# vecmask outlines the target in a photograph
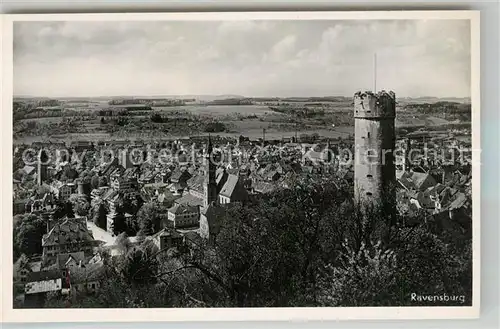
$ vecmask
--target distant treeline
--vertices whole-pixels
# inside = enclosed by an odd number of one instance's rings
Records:
[[[40,101],[21,102],[17,101],[13,102],[13,120],[32,119],[50,117],[70,117],[95,116],[94,110],[76,110],[66,109],[56,100],[44,100]]]
[[[205,104],[210,105],[252,105],[253,103],[254,102],[250,99],[243,99],[235,98],[232,98],[228,99],[223,99],[210,101],[205,103]]]
[[[59,122],[50,122],[46,123],[35,121],[28,121],[18,122],[14,124],[13,134],[14,138],[18,138],[28,136],[46,136],[59,135],[71,133],[83,133],[87,132],[85,126],[80,119],[74,118],[63,118],[63,120]],[[88,117],[83,119],[89,119]]]
[[[326,102],[340,102],[351,101],[352,98],[340,96],[328,96],[324,97],[290,97],[280,98],[274,97],[276,98],[268,97],[270,98],[262,97],[251,98],[252,101],[257,102],[305,102],[309,103]]]
[[[352,98],[342,97],[338,97],[331,96],[327,97],[289,97],[285,98],[269,97],[263,97],[241,98],[231,98],[215,100],[205,103],[208,105],[251,105],[257,103],[262,103],[269,102],[273,103],[278,102],[303,103],[305,102],[315,106],[321,105],[321,102],[341,102],[350,101]]]
[[[308,118],[319,116],[323,116],[325,113],[324,109],[320,108],[297,107],[289,106],[287,104],[283,106],[269,106],[269,109],[276,112],[287,114],[299,117]]]
[[[396,135],[405,135],[407,134],[421,131],[423,135],[426,131],[430,136],[434,132],[447,132],[455,129],[459,130],[466,129],[471,129],[471,122],[466,122],[462,123],[451,123],[443,125],[436,126],[432,126],[420,125],[400,127],[396,127]]]
[[[140,99],[133,98],[129,99],[113,99],[108,102],[109,105],[130,105],[141,104],[160,107],[163,106],[178,106],[183,105],[187,102],[195,101],[192,99]]]
[[[404,110],[409,111],[418,111],[418,113],[426,114],[435,116],[450,120],[471,121],[471,104],[452,102],[441,101],[434,103],[412,104],[408,104],[403,107]]]

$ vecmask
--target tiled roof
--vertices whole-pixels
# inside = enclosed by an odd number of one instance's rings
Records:
[[[194,176],[190,178],[187,182],[187,184],[188,188],[196,191],[201,192],[203,191],[204,178],[205,178],[203,174],[201,173],[199,173]]]
[[[182,204],[176,203],[175,205],[168,209],[169,214],[170,213],[176,214],[189,213],[197,212],[198,210],[198,208],[194,206],[190,206],[189,204]]]
[[[76,242],[91,242],[95,240],[88,230],[85,224],[81,222],[76,219],[71,219],[67,218],[56,224],[42,239],[42,247],[52,245],[73,243]]]
[[[241,200],[246,199],[247,195],[247,193],[242,183],[237,175],[230,174],[227,180],[221,190],[220,194],[229,198],[234,199]]]
[[[256,192],[264,194],[273,192],[277,188],[274,184],[266,182],[259,181],[255,181],[252,185],[252,187]]]
[[[180,198],[176,200],[175,199],[175,203],[180,204],[184,204],[192,206],[202,206],[203,204],[203,199],[199,198],[196,197],[188,193],[187,193]]]
[[[170,236],[178,238],[182,237],[182,235],[178,232],[176,230],[169,228],[165,228],[153,235],[153,239],[158,238],[162,236]]]
[[[24,171],[24,173],[28,174],[28,175],[34,172],[35,168],[35,167],[27,165],[25,166],[24,166],[22,170]]]
[[[37,282],[50,280],[59,279],[61,278],[61,274],[59,270],[50,270],[46,271],[30,272],[27,275],[27,282]]]
[[[102,263],[93,263],[80,268],[74,268],[69,271],[70,282],[71,284],[82,283],[99,280],[104,273],[105,268]]]
[[[452,201],[449,207],[451,210],[460,208],[466,204],[467,200],[465,194],[460,192],[459,194],[458,192],[456,198]]]
[[[172,180],[170,181],[176,182],[180,180],[180,179],[184,174],[188,176],[188,180],[189,179],[191,175],[187,172],[185,168],[177,168],[172,174],[170,178]]]
[[[74,259],[77,264],[81,261],[83,262],[85,258],[84,252],[80,251],[81,252],[70,253],[58,254],[57,257],[57,262],[59,266],[59,268],[64,268],[70,259]]]
[[[431,180],[435,185],[435,183],[434,179],[430,175],[426,173],[412,172],[412,174],[411,178],[413,182],[413,183],[417,189],[420,189],[424,182],[428,180]]]

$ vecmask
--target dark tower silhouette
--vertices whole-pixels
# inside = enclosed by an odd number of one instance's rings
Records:
[[[48,173],[48,165],[49,157],[47,153],[44,149],[41,149],[38,156],[37,173],[37,183],[38,185],[42,185],[47,179]]]
[[[211,204],[217,202],[217,194],[216,171],[215,160],[213,152],[213,148],[211,138],[209,134],[208,140],[207,151],[205,157],[205,162],[206,160],[205,167],[206,167],[205,171],[204,194],[204,206],[206,207]]]

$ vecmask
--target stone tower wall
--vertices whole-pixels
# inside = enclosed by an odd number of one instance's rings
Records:
[[[395,116],[395,93],[383,91],[375,94],[369,92],[363,93],[356,93],[354,97],[355,139],[355,156],[354,160],[355,182],[354,186],[356,201],[364,203],[369,202],[379,202],[388,197],[391,198],[396,196],[388,189],[395,184],[395,161],[394,157],[395,143],[395,128],[394,124]]]

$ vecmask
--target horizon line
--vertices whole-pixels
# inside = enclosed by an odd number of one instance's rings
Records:
[[[103,95],[61,96],[22,95],[13,95],[13,98],[50,98],[54,99],[69,98],[111,98],[115,97],[126,98],[153,98],[166,97],[164,98],[173,97],[196,97],[202,96],[209,97],[232,96],[245,99],[260,98],[318,98],[337,97],[352,98],[355,93],[349,96],[343,95],[326,95],[316,96],[312,95],[276,96],[249,96],[227,93],[229,94],[192,94],[148,95]],[[471,96],[434,96],[430,95],[414,96],[398,96],[396,92],[396,98],[408,98],[412,99],[427,98],[436,98],[441,99],[446,98],[471,99]],[[362,92],[373,92],[370,90],[359,90]],[[383,91],[382,89],[376,92]],[[384,91],[391,91],[389,89]],[[231,97],[227,98],[231,100]]]

